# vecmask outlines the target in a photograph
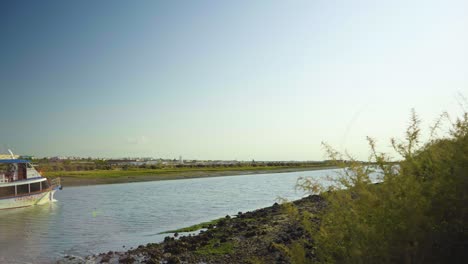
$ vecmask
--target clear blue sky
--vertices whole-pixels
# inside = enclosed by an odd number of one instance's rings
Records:
[[[459,112],[457,93],[468,96],[468,1],[398,1],[282,1],[1,1],[0,6],[0,61],[1,113],[0,147],[4,152],[8,146],[18,153],[41,156],[70,155],[112,157],[133,156],[178,157],[202,159],[319,160],[325,158],[320,142],[325,141],[339,149],[346,149],[360,158],[367,158],[366,135],[376,138],[383,150],[388,150],[388,138],[402,136],[411,108],[415,108],[427,126],[443,111]]]

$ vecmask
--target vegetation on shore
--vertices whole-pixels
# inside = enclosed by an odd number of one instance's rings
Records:
[[[174,168],[152,169],[133,168],[125,169],[77,171],[42,171],[43,175],[50,178],[61,177],[63,185],[70,186],[122,183],[146,181],[182,179],[221,176],[227,176],[249,174],[269,173],[288,172],[306,170],[329,169],[334,167],[328,164],[320,166],[306,166],[292,167],[286,166],[240,167],[232,168],[228,167],[202,168]]]
[[[177,160],[141,158],[142,159],[104,159],[72,157],[55,157],[51,158],[45,158],[37,159],[33,158],[34,163],[38,165],[43,171],[50,172],[57,172],[100,171],[109,171],[148,170],[192,170],[196,169],[205,170],[216,169],[220,170],[227,169],[237,170],[248,169],[276,168],[301,167],[320,167],[330,165],[333,161],[243,161],[229,160],[225,161],[221,160]],[[24,159],[29,159],[26,155]]]
[[[335,168],[332,161],[235,161],[209,160],[170,160],[142,158],[143,159],[123,159],[113,160],[72,157],[74,158],[63,158],[56,157],[52,158],[33,159],[42,175],[50,178],[61,177],[65,186],[72,186],[121,183],[162,180],[168,180],[207,177],[240,175],[245,174],[272,173]]]
[[[388,154],[378,152],[374,140],[368,138],[371,151],[371,161],[377,164],[381,182],[377,185],[371,184],[374,171],[358,162],[344,164],[336,163],[345,168],[334,186],[330,188],[324,188],[311,179],[303,179],[298,186],[312,193],[321,193],[327,203],[327,208],[319,213],[289,214],[300,221],[307,235],[293,243],[281,246],[293,263],[435,263],[462,263],[468,260],[466,251],[468,241],[468,113],[450,124],[449,134],[444,137],[435,137],[443,119],[448,119],[446,113],[431,129],[431,138],[425,144],[421,144],[420,121],[413,111],[410,124],[406,132],[404,141],[391,140],[393,147],[404,158],[397,167],[388,165],[390,158]],[[351,156],[339,153],[326,145],[329,156],[336,160],[348,159],[353,160]]]
[[[250,166],[238,167],[225,167],[203,168],[171,168],[149,169],[136,168],[124,169],[102,170],[74,171],[50,171],[44,172],[45,176],[52,177],[68,177],[91,178],[99,178],[103,177],[108,178],[112,178],[132,176],[164,175],[177,174],[191,172],[218,172],[233,171],[237,172],[248,171],[272,171],[282,169],[300,169],[327,168],[332,166],[272,166],[254,167]]]
[[[220,218],[218,219],[213,220],[205,222],[204,222],[190,226],[178,229],[161,232],[160,234],[178,233],[187,232],[192,232],[200,230],[206,228],[212,227],[217,225],[217,223],[223,219],[225,218]]]

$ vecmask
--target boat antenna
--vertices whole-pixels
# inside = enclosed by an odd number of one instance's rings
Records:
[[[14,158],[15,160],[15,157],[11,149],[8,149],[8,151],[10,154],[13,160]]]

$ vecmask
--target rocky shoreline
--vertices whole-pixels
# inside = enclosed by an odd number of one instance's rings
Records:
[[[197,235],[180,236],[177,232],[171,236],[167,236],[162,243],[151,243],[123,252],[109,252],[87,257],[83,259],[67,256],[56,263],[84,263],[88,264],[95,263],[148,263],[152,264],[161,263],[173,264],[178,263],[291,263],[286,254],[275,245],[290,245],[295,241],[303,239],[309,239],[302,226],[289,215],[285,206],[276,203],[272,206],[245,213],[240,212],[234,217],[227,216],[217,222],[216,226],[211,225]],[[302,199],[292,202],[300,213],[305,211],[313,213],[317,213],[324,209],[326,204],[323,198],[317,195],[312,195]],[[313,254],[312,248],[308,254]]]

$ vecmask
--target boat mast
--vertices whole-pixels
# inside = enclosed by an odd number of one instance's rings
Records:
[[[8,149],[8,151],[10,154],[12,159],[15,159],[15,157],[11,149]]]

